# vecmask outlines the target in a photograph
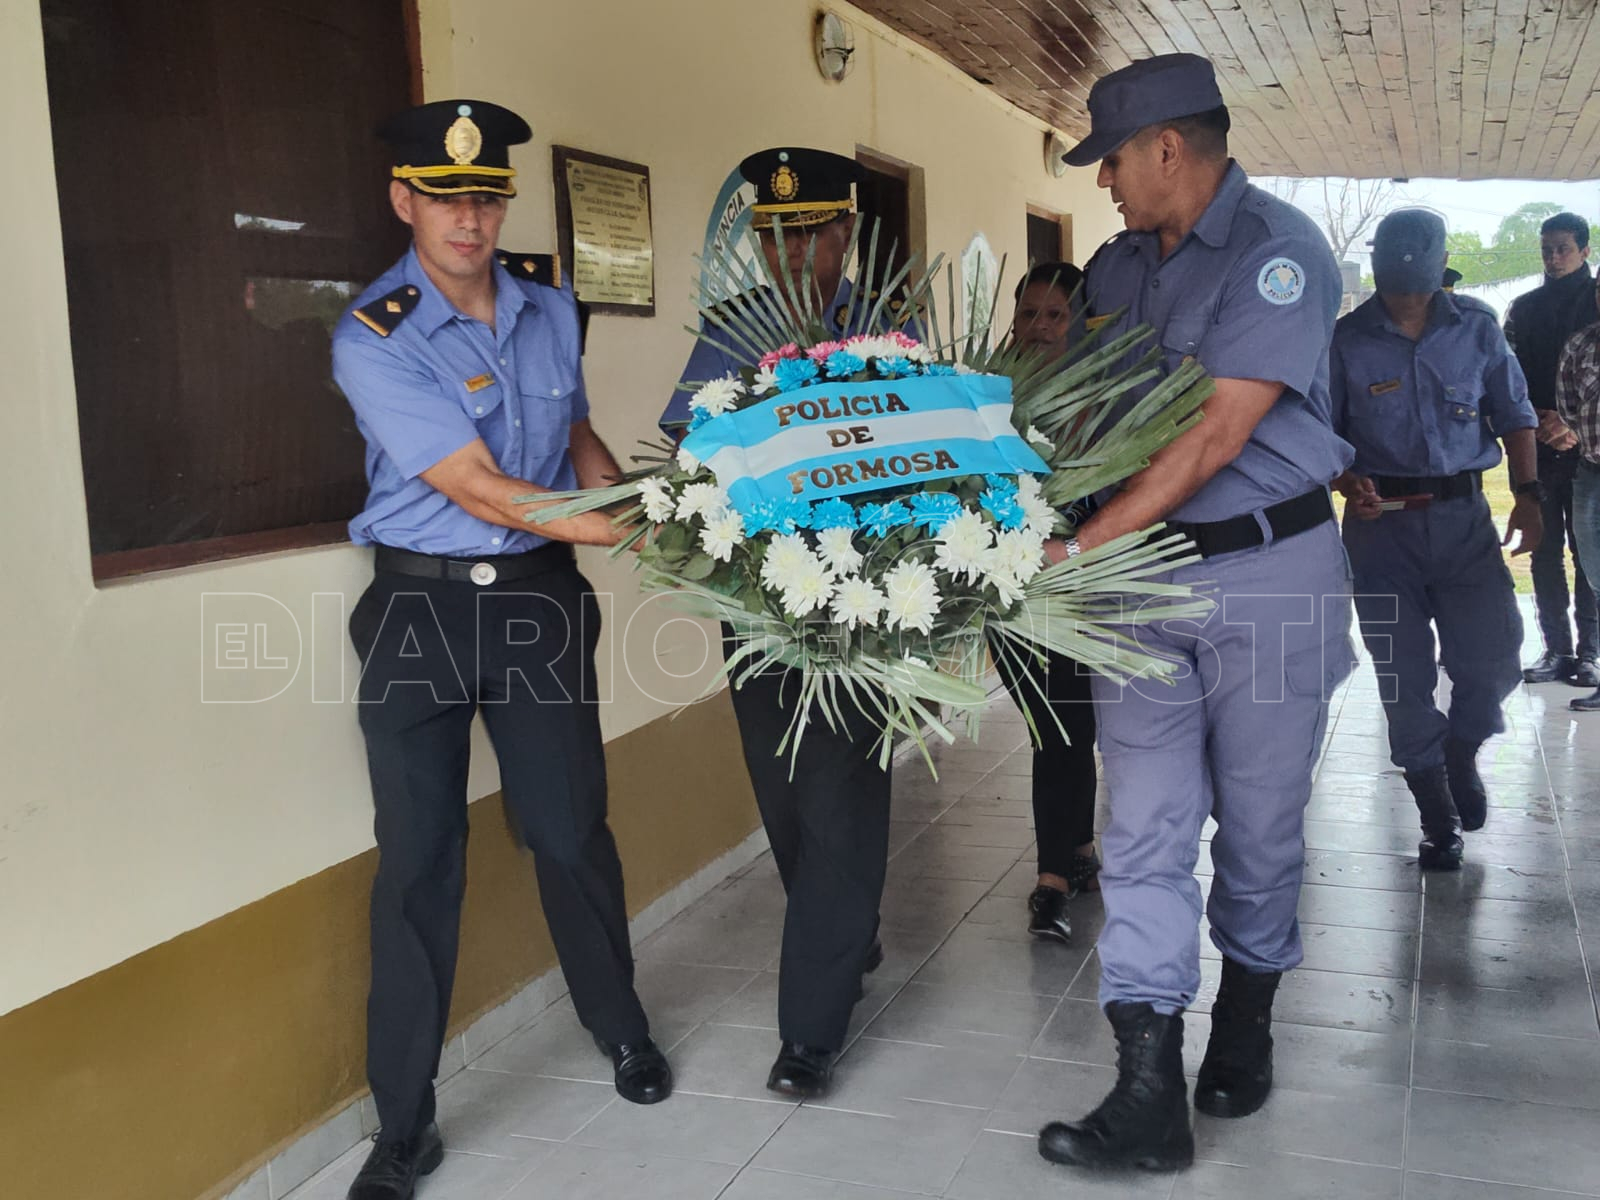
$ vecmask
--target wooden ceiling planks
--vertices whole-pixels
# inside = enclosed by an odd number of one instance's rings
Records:
[[[1600,0],[962,0],[854,0],[857,6],[925,45],[1014,103],[1073,137],[1087,131],[1085,100],[1095,78],[1132,60],[1177,49],[1212,58],[1234,117],[1234,152],[1253,173],[1317,176],[1571,179],[1600,175],[1600,18]]]

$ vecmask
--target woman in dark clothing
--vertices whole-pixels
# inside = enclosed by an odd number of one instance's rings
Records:
[[[1081,890],[1095,889],[1099,863],[1094,850],[1094,821],[1097,781],[1094,752],[1096,728],[1089,671],[1065,656],[1049,654],[1043,662],[996,649],[995,664],[1013,698],[1027,703],[1033,715],[1035,743],[1032,777],[1032,797],[1038,857],[1038,884],[1028,900],[1030,932],[1042,938],[1070,941],[1071,927],[1067,902]],[[1062,358],[1079,326],[1074,315],[1083,273],[1070,262],[1037,264],[1018,282],[1013,339],[1053,360]]]

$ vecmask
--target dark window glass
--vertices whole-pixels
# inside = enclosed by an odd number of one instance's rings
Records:
[[[347,520],[364,499],[363,446],[348,407],[330,380],[329,337],[339,311],[404,249],[406,238],[387,207],[385,150],[372,134],[381,118],[411,102],[404,0],[42,0],[47,69],[91,545],[97,568],[134,552],[194,543],[187,562],[238,552],[241,537]]]

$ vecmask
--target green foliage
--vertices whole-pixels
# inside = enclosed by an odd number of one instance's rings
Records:
[[[1472,231],[1448,234],[1449,265],[1462,273],[1461,287],[1497,283],[1541,274],[1543,270],[1539,229],[1544,220],[1562,210],[1560,205],[1550,202],[1531,202],[1521,206],[1502,220],[1490,245],[1484,247],[1479,233]],[[1600,241],[1600,228],[1591,224],[1591,246]]]

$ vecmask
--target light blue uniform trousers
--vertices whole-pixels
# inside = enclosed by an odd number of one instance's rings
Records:
[[[1521,681],[1520,651],[1524,632],[1512,582],[1485,497],[1479,495],[1436,501],[1421,510],[1386,513],[1368,522],[1347,514],[1342,533],[1354,574],[1357,608],[1363,638],[1374,661],[1387,720],[1392,761],[1405,771],[1420,771],[1445,765],[1445,740],[1450,734],[1475,746],[1504,728],[1501,703]],[[1448,716],[1438,709],[1435,697],[1441,663],[1452,681]]]
[[[1168,573],[1214,598],[1216,607],[1203,623],[1177,622],[1130,630],[1146,648],[1180,663],[1174,685],[1143,679],[1123,687],[1097,676],[1093,685],[1112,816],[1103,836],[1105,927],[1098,948],[1102,971],[1099,1002],[1143,1001],[1168,1014],[1188,1008],[1199,989],[1200,889],[1194,875],[1204,821],[1214,815],[1218,825],[1211,844],[1214,878],[1206,909],[1218,949],[1251,971],[1284,971],[1302,960],[1297,911],[1304,862],[1303,821],[1333,691],[1351,670],[1349,567],[1336,527],[1332,521],[1282,541],[1200,561]]]

